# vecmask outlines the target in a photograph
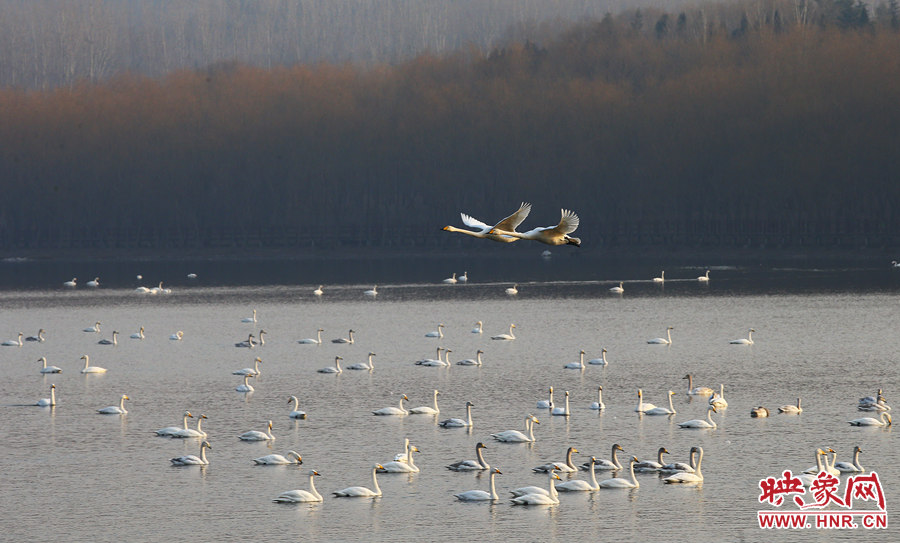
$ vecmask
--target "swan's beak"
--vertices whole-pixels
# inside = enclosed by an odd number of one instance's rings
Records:
[[[442,230],[447,231],[451,228],[450,227],[448,224],[448,226],[444,226],[442,229]]]

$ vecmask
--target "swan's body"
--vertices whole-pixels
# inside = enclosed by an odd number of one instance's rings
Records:
[[[598,394],[597,401],[592,403],[590,406],[590,409],[597,410],[601,410],[605,409],[605,405],[602,399],[602,386],[598,386]]]
[[[142,326],[137,333],[134,333],[130,335],[131,340],[132,339],[137,339],[141,340],[145,339],[144,331],[144,327]]]
[[[638,459],[632,455],[629,464],[630,481],[623,478],[613,478],[604,480],[599,483],[599,488],[608,489],[639,488],[639,484],[635,477],[635,471],[634,466]]]
[[[334,496],[339,497],[375,497],[383,495],[379,486],[378,486],[376,473],[378,469],[383,469],[383,466],[379,464],[375,464],[372,469],[372,481],[374,490],[365,487],[357,486],[350,487],[333,492]]]
[[[363,362],[351,365],[346,368],[352,370],[361,370],[374,371],[374,363],[373,358],[377,355],[373,352],[368,352],[368,362]]]
[[[351,329],[348,333],[348,338],[337,338],[332,340],[332,343],[341,344],[352,344],[355,342],[353,334],[356,332]]]
[[[469,366],[482,366],[482,361],[481,357],[484,351],[479,349],[476,353],[476,357],[473,359],[466,359],[456,362],[456,365]]]
[[[316,296],[322,296],[323,294],[323,285],[319,285],[318,288],[313,291],[313,294]]]
[[[249,367],[238,370],[233,371],[232,374],[235,375],[258,376],[260,373],[259,364],[263,362],[260,357],[256,357],[254,361],[254,367],[249,369]]]
[[[300,344],[313,344],[322,345],[321,333],[325,330],[321,328],[317,329],[317,338],[310,338],[302,339],[297,342]]]
[[[481,221],[463,213],[460,214],[463,223],[470,228],[479,229],[474,231],[461,229],[449,225],[444,227],[443,230],[451,232],[455,232],[464,234],[479,238],[489,239],[495,241],[509,243],[518,241],[518,238],[507,235],[492,233],[492,229],[501,229],[505,231],[515,231],[518,226],[523,222],[530,212],[531,208],[531,204],[523,202],[520,206],[514,213],[498,222],[492,227]]]
[[[464,283],[466,283],[468,279],[467,275],[467,271],[464,271],[463,275],[459,277],[458,276],[458,281]]]
[[[176,466],[197,465],[208,465],[209,463],[205,454],[205,449],[211,449],[211,446],[208,441],[203,441],[200,446],[200,456],[190,455],[173,458],[171,459],[171,463]]]
[[[475,450],[476,454],[476,460],[464,460],[456,462],[447,466],[448,469],[455,471],[474,471],[490,469],[490,465],[483,459],[483,449],[487,448],[483,442],[479,442],[476,446]]]
[[[408,445],[406,458],[402,461],[392,461],[381,465],[381,468],[376,470],[380,473],[417,473],[421,470],[414,464],[413,457],[413,453],[419,451],[418,448],[413,445]]]
[[[638,401],[637,405],[634,410],[636,412],[642,413],[649,410],[655,409],[657,407],[653,404],[644,402],[643,399],[642,389],[638,389]]]
[[[675,327],[669,326],[666,331],[667,334],[667,338],[654,338],[647,341],[648,344],[657,344],[672,345],[671,332]]]
[[[21,347],[23,344],[22,340],[24,335],[21,331],[20,333],[19,331],[17,340],[8,340],[3,342],[2,345],[5,346],[12,346]]]
[[[439,422],[439,426],[446,428],[453,427],[472,427],[473,423],[471,413],[471,408],[475,405],[471,402],[467,400],[466,406],[467,418],[464,420],[457,418],[446,419]]]
[[[563,462],[552,462],[537,466],[531,469],[536,472],[545,472],[553,470],[570,473],[579,471],[578,469],[572,461],[572,455],[579,451],[574,447],[568,447],[566,455],[566,460]]]
[[[106,339],[102,339],[98,341],[98,344],[103,345],[112,345],[116,346],[117,344],[117,338],[118,332],[113,330],[112,335],[112,339],[110,340]]]
[[[701,470],[701,465],[703,454],[703,450],[700,446],[691,448],[691,459],[693,462],[693,457],[696,452],[697,458],[693,472],[680,472],[665,478],[662,482],[669,484],[694,484],[703,482],[703,476]]]
[[[769,416],[769,410],[763,406],[759,406],[751,409],[751,417],[756,418],[764,418]]]
[[[699,429],[714,428],[718,427],[711,417],[713,412],[717,411],[714,405],[709,405],[707,411],[707,415],[706,419],[695,419],[679,423],[677,424],[681,428],[695,428]]]
[[[664,283],[665,281],[664,271],[661,271],[661,275],[653,278],[653,282],[658,283]]]
[[[316,371],[319,373],[326,373],[339,374],[343,371],[340,366],[340,362],[343,358],[339,356],[335,356],[335,366],[331,367],[325,367]]]
[[[832,467],[843,473],[858,473],[866,471],[859,462],[859,455],[862,449],[858,446],[854,447],[853,459],[852,463],[846,462],[834,462]]]
[[[798,414],[802,413],[801,400],[798,396],[796,405],[785,405],[778,407],[779,413],[790,414]]]
[[[56,366],[48,366],[46,357],[41,357],[38,361],[42,362],[42,368],[39,372],[43,374],[54,373],[61,373],[62,369]]]
[[[193,418],[193,415],[189,411],[185,411],[183,415],[183,427],[175,426],[166,427],[159,430],[155,432],[157,436],[171,436],[175,433],[181,430],[188,430],[188,418]]]
[[[81,357],[85,362],[84,368],[80,372],[84,374],[87,373],[103,373],[108,372],[106,368],[95,366],[89,366],[89,356],[85,354]]]
[[[452,277],[444,279],[442,283],[449,284],[456,284],[458,281],[456,277],[456,273],[454,272],[453,271]]]
[[[77,285],[77,278],[73,278],[69,281],[67,281],[63,283],[64,286],[70,288],[75,288]]]
[[[371,298],[375,298],[378,294],[377,289],[377,285],[373,285],[373,289],[364,291],[364,295]]]
[[[274,502],[285,503],[320,502],[323,501],[323,496],[316,490],[313,477],[321,475],[316,471],[312,469],[309,473],[309,479],[310,489],[309,491],[298,489],[285,492],[273,499]]]
[[[709,400],[709,404],[714,405],[718,410],[727,409],[728,403],[724,397],[724,384],[720,384],[720,390],[718,393],[714,393],[712,397]]]
[[[847,422],[854,426],[879,426],[884,427],[892,425],[891,415],[886,412],[881,412],[880,417],[877,419],[869,417],[867,418],[859,418]]]
[[[117,406],[110,406],[97,410],[97,414],[107,414],[111,415],[120,414],[127,414],[128,412],[124,407],[124,401],[130,399],[127,395],[123,394],[120,398],[120,404]]]
[[[597,459],[592,457],[592,461],[582,464],[582,469],[605,470],[621,470],[623,467],[618,460],[617,455],[617,451],[625,451],[620,444],[617,443],[612,445],[611,450],[611,457],[609,460],[605,459]]]
[[[183,439],[192,438],[206,438],[208,434],[201,429],[202,421],[208,417],[204,414],[201,414],[197,420],[197,428],[195,429],[188,428],[185,419],[185,428],[179,429],[172,434],[171,437]]]
[[[516,339],[513,333],[513,329],[517,326],[514,324],[510,324],[508,333],[500,334],[491,337],[492,340],[512,340]]]
[[[509,287],[505,289],[505,293],[508,295],[513,296],[518,294],[518,285],[516,284],[515,283],[513,287]]]
[[[565,403],[564,407],[554,407],[551,411],[551,415],[556,416],[566,416],[566,417],[570,416],[569,399],[569,391],[565,391]]]
[[[667,474],[682,472],[693,473],[695,472],[695,462],[694,455],[695,451],[692,447],[689,454],[689,461],[687,464],[682,462],[674,462],[665,464],[658,470],[662,473]]]
[[[698,278],[696,279],[701,282],[709,282],[709,276],[710,270],[706,270],[705,275],[696,277]]]
[[[442,322],[440,325],[439,323],[436,331],[429,332],[425,334],[425,337],[436,338],[443,338],[444,336],[443,331],[444,325]]]
[[[490,493],[482,490],[472,490],[456,494],[453,496],[462,501],[485,501],[498,500],[499,498],[495,488],[495,482],[494,478],[496,474],[502,474],[500,470],[495,468],[490,475]]]
[[[409,414],[419,414],[436,415],[440,413],[438,406],[437,398],[439,394],[439,392],[436,388],[433,393],[433,407],[425,406],[418,407],[412,408],[408,410]]]
[[[45,398],[39,399],[34,405],[42,407],[51,407],[56,406],[55,389],[56,388],[55,384],[51,384],[50,393],[50,398]]]
[[[589,360],[588,363],[590,365],[598,365],[605,366],[609,364],[606,358],[607,349],[603,348],[601,351],[601,357]]]
[[[551,409],[554,407],[553,394],[553,388],[552,385],[549,389],[549,396],[548,400],[539,400],[535,406],[539,409]]]
[[[655,407],[651,409],[643,411],[645,415],[672,415],[676,413],[676,411],[673,405],[673,397],[676,393],[670,390],[667,394],[668,398],[669,407]]]
[[[289,414],[289,418],[296,419],[306,419],[307,417],[306,412],[299,410],[299,399],[295,396],[291,396],[288,401],[289,404],[292,403],[294,404],[293,410]]]
[[[444,349],[440,346],[436,348],[436,359],[422,359],[415,362],[416,365],[437,366],[442,366],[445,364],[441,358],[441,354]]]
[[[302,458],[300,454],[295,451],[291,450],[283,456],[279,454],[272,454],[253,459],[253,462],[257,465],[273,465],[302,464]]]
[[[44,336],[42,335],[46,332],[45,330],[41,328],[37,334],[36,336],[29,336],[25,338],[25,341],[32,342],[44,342],[45,340]]]
[[[492,234],[498,234],[511,236],[516,238],[537,241],[549,245],[564,245],[568,244],[580,246],[581,242],[579,238],[568,236],[578,228],[579,224],[579,218],[574,212],[563,209],[561,211],[561,218],[558,224],[554,226],[540,227],[526,232],[520,233],[512,231],[506,231],[500,228],[495,228],[489,232]]]
[[[547,472],[549,483],[546,493],[528,493],[513,498],[511,502],[515,505],[555,505],[559,503],[558,494],[555,485],[555,481],[561,478],[552,470]]]
[[[248,339],[240,342],[236,342],[233,346],[240,348],[252,348],[256,345],[255,338],[254,334],[250,333],[248,336]],[[172,337],[169,338],[172,339]]]
[[[541,424],[535,416],[528,414],[525,419],[525,433],[517,430],[509,430],[493,434],[490,435],[495,439],[502,442],[535,442],[533,431],[534,424]]]
[[[585,351],[581,349],[580,354],[579,362],[571,362],[564,365],[564,369],[569,369],[584,370],[585,368],[584,359]]]
[[[475,323],[475,327],[471,330],[471,333],[482,334],[483,332],[483,323],[482,321],[478,321]]]
[[[235,388],[236,391],[244,393],[247,392],[252,392],[255,390],[253,386],[249,384],[249,378],[252,376],[249,374],[243,374],[243,382]]]
[[[398,415],[407,415],[410,413],[403,406],[403,401],[408,401],[408,397],[404,394],[400,399],[399,403],[399,407],[395,407],[391,406],[382,408],[371,412],[375,415],[385,416]]]
[[[745,345],[750,345],[754,344],[752,338],[752,334],[756,329],[750,328],[748,332],[748,338],[743,338],[732,340],[728,343],[732,344]]]
[[[609,292],[619,294],[624,293],[624,291],[623,282],[619,282],[619,284],[620,285],[609,288]]]
[[[634,467],[635,471],[644,472],[650,472],[659,471],[666,465],[663,460],[663,454],[669,454],[669,451],[664,447],[660,447],[657,452],[657,461],[643,461],[635,463]]]
[[[101,323],[100,321],[96,321],[94,325],[90,327],[83,329],[84,332],[91,333],[99,333],[101,329]]]
[[[827,463],[826,452],[821,449],[817,449],[815,455],[816,468],[815,469],[815,474],[803,473],[795,475],[797,479],[799,479],[804,487],[810,487],[814,481],[818,478],[818,474],[824,470]]]
[[[276,439],[272,432],[273,425],[272,421],[268,421],[266,432],[254,431],[248,431],[238,436],[240,440],[247,441],[272,441]]]
[[[252,312],[252,316],[243,318],[241,320],[242,323],[254,323],[258,322],[257,319],[257,310],[253,308]]]
[[[179,341],[183,340],[184,332],[179,330],[179,331],[175,332],[174,334],[170,335],[169,339],[175,341]]]
[[[586,481],[578,479],[567,481],[558,485],[556,490],[569,492],[574,491],[596,491],[600,488],[596,478],[596,474],[593,465],[596,461],[596,457],[591,457],[589,464],[590,466],[590,484]]]
[[[691,374],[687,374],[682,378],[688,380],[687,394],[693,396],[710,396],[715,393],[711,388],[703,386],[693,387],[693,379]]]

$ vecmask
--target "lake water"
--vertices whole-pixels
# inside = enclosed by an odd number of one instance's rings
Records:
[[[664,287],[651,283],[649,270],[586,280],[524,280],[514,298],[503,292],[512,283],[474,278],[466,286],[417,281],[379,284],[377,300],[362,296],[372,284],[326,284],[322,298],[313,296],[314,283],[223,285],[224,281],[173,279],[171,295],[137,295],[134,285],[64,290],[58,282],[0,291],[0,340],[47,330],[45,342],[0,348],[6,378],[0,383],[3,540],[14,541],[64,539],[72,541],[207,540],[434,541],[508,538],[521,541],[692,540],[851,540],[882,535],[862,530],[759,530],[757,518],[760,479],[813,466],[815,449],[832,447],[845,462],[858,444],[863,465],[882,479],[889,513],[900,498],[900,460],[889,428],[852,428],[845,421],[874,414],[856,411],[857,399],[883,388],[890,403],[900,389],[898,315],[900,276],[889,269],[714,269],[708,286],[692,279],[706,270],[669,270]],[[508,500],[510,488],[547,483],[530,468],[549,461],[562,461],[572,445],[579,465],[590,455],[608,459],[614,442],[639,459],[652,459],[661,445],[671,451],[670,460],[686,461],[691,446],[704,447],[702,486],[666,486],[656,474],[638,474],[639,489],[562,494],[559,506],[514,507]],[[393,459],[407,437],[421,450],[414,457],[421,473],[379,475],[383,496],[376,499],[332,499],[330,492],[352,485],[371,486],[371,465]],[[199,441],[156,437],[153,430],[179,424],[184,410],[208,415],[208,467],[172,467],[169,458],[198,453]],[[453,493],[488,488],[488,474],[449,472],[447,463],[474,458],[474,445],[486,442],[485,459],[504,473],[496,477],[500,500],[494,503],[459,503]],[[725,386],[728,408],[714,415],[716,430],[681,430],[676,423],[705,416],[705,400],[687,397],[685,374],[693,374],[696,385]],[[440,416],[375,417],[370,411],[410,398],[409,407],[430,405],[433,389],[440,389]],[[317,487],[327,498],[320,504],[273,504],[280,492],[307,487],[307,470],[318,469]],[[485,350],[483,367],[416,367],[414,360],[433,357],[437,346],[450,348],[453,362]],[[528,412],[539,417],[534,444],[497,443],[488,434],[523,427]],[[664,406],[666,390],[676,391],[674,417],[638,416],[634,411],[639,387],[649,402]],[[558,403],[569,390],[572,416],[554,417],[534,406],[553,385]],[[262,373],[249,396],[233,390],[242,380],[230,372],[251,365],[255,355],[263,358]],[[316,373],[342,355],[344,366],[363,361],[375,351],[375,372]],[[298,450],[303,466],[255,466],[253,457]],[[607,348],[608,367],[589,366],[583,371],[562,369],[584,349],[590,359],[598,356]],[[268,419],[274,422],[275,443],[245,443],[236,438],[241,432],[265,429]],[[472,430],[440,428],[437,420],[465,416],[465,402],[474,402]],[[126,416],[101,416],[94,410],[117,403],[121,393],[130,395]],[[264,328],[266,344],[251,350],[233,345]],[[289,420],[289,396],[297,395],[308,420]],[[81,375],[82,355],[110,371],[102,375]],[[55,383],[58,403],[53,410],[28,405],[47,395]],[[802,396],[802,415],[775,415],[777,406],[794,402]],[[672,346],[648,345],[645,340],[665,335],[666,326],[674,326]],[[65,370],[59,375],[40,375],[40,356]],[[588,408],[601,384],[606,409],[599,413]],[[507,331],[515,323],[516,341],[492,341],[489,336]],[[766,405],[774,414],[762,420],[748,416],[754,406]],[[296,343],[325,328],[322,346]],[[753,346],[729,345],[754,327]],[[612,296],[606,289],[625,280],[625,294]],[[354,329],[354,345],[331,344]],[[119,330],[119,346],[96,344]],[[442,340],[423,337],[444,323]],[[484,322],[484,335],[469,333],[478,319]],[[81,331],[101,320],[100,334]],[[127,338],[143,325],[145,340]],[[258,323],[241,323],[256,308]],[[178,329],[185,333],[181,342],[168,339]]]

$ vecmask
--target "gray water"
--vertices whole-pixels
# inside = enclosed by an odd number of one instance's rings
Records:
[[[129,289],[8,291],[0,293],[0,340],[47,329],[46,342],[0,348],[5,377],[0,383],[3,539],[11,541],[65,539],[73,541],[204,540],[492,540],[589,541],[612,540],[849,540],[866,536],[862,530],[761,532],[756,519],[759,479],[812,466],[817,447],[833,447],[846,462],[856,444],[862,447],[861,464],[881,475],[890,513],[898,497],[898,454],[891,444],[891,429],[849,427],[847,420],[870,415],[856,410],[857,399],[883,388],[890,403],[898,389],[897,293],[892,289],[855,290],[848,275],[841,289],[794,289],[788,276],[768,287],[720,289],[693,281],[626,282],[624,295],[609,295],[610,282],[520,283],[518,297],[505,296],[506,284],[383,284],[375,301],[361,295],[370,285],[327,286],[321,300],[310,294],[316,285],[175,288],[168,296],[139,295]],[[686,461],[692,445],[704,447],[702,486],[664,485],[658,475],[638,474],[640,489],[561,494],[559,506],[513,507],[507,491],[523,485],[546,485],[546,475],[531,472],[535,465],[564,459],[567,447],[577,447],[577,464],[591,455],[608,459],[612,443],[622,444],[626,458],[652,459],[660,445],[672,452],[668,460]],[[336,499],[329,492],[353,485],[371,486],[371,466],[401,453],[406,436],[421,450],[414,459],[421,473],[379,475],[383,496],[375,499]],[[156,437],[153,430],[179,424],[184,410],[208,415],[209,466],[172,467],[169,458],[198,452],[199,441]],[[478,441],[486,442],[485,459],[503,472],[496,479],[501,499],[494,503],[459,503],[453,493],[488,488],[488,474],[451,472],[443,466],[473,456]],[[688,372],[698,385],[725,386],[728,408],[715,415],[716,430],[681,430],[676,423],[705,416],[705,400],[686,396]],[[440,416],[375,417],[370,411],[410,398],[409,407],[430,405],[434,388],[440,389]],[[422,368],[413,361],[433,357],[437,346],[451,348],[453,362],[485,350],[483,367]],[[310,468],[321,472],[315,484],[326,499],[320,504],[273,504],[280,492],[306,487]],[[499,444],[488,434],[522,427],[528,412],[539,417],[534,444]],[[666,390],[676,391],[674,417],[638,416],[634,411],[638,387],[649,402],[664,406]],[[558,403],[569,390],[572,416],[554,417],[534,406],[553,385]],[[242,380],[230,372],[249,366],[257,355],[265,362],[249,396],[233,390]],[[304,457],[302,466],[255,466],[252,458],[294,449]],[[342,355],[344,366],[363,361],[375,351],[375,372],[316,373]],[[609,365],[576,371],[561,368],[585,350],[589,359],[598,356],[607,348]],[[441,429],[436,421],[465,415],[464,402],[473,401],[474,429]],[[240,442],[238,433],[265,429],[267,419],[274,421],[274,444]],[[121,393],[130,395],[127,416],[101,416],[94,410],[117,403]],[[267,344],[252,350],[232,345],[265,328]],[[795,402],[799,395],[805,408],[800,416],[775,415],[776,406]],[[110,371],[103,375],[80,375],[83,354]],[[52,409],[27,405],[48,396],[50,384],[56,384],[58,405]],[[308,420],[288,419],[290,395],[298,396]],[[675,327],[672,346],[647,345],[670,325]],[[599,384],[603,386],[606,411],[589,410]],[[515,322],[516,341],[490,341],[490,335],[504,332]],[[750,408],[764,404],[774,413],[767,419],[749,418]],[[65,373],[40,375],[40,355]],[[351,328],[357,331],[355,345],[331,344]],[[324,327],[322,346],[297,344]],[[752,347],[728,344],[755,328]],[[119,346],[96,344],[118,329]],[[443,340],[423,337],[445,323]],[[141,341],[127,338],[143,325],[147,338]],[[478,319],[484,322],[483,335],[469,333]],[[101,334],[81,331],[100,320]],[[256,308],[258,323],[241,323]],[[178,330],[184,331],[183,341],[168,340]]]

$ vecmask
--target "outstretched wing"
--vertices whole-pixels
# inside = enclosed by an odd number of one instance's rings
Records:
[[[555,228],[556,231],[563,234],[569,234],[575,231],[579,225],[579,217],[573,212],[568,210],[562,209],[562,214],[560,222]]]
[[[490,226],[475,218],[470,216],[463,213],[460,213],[461,218],[463,223],[467,226],[471,228],[485,229],[489,229]]]
[[[516,229],[527,217],[531,210],[531,203],[522,202],[520,206],[516,212],[497,223],[494,228],[506,231],[515,231]]]

